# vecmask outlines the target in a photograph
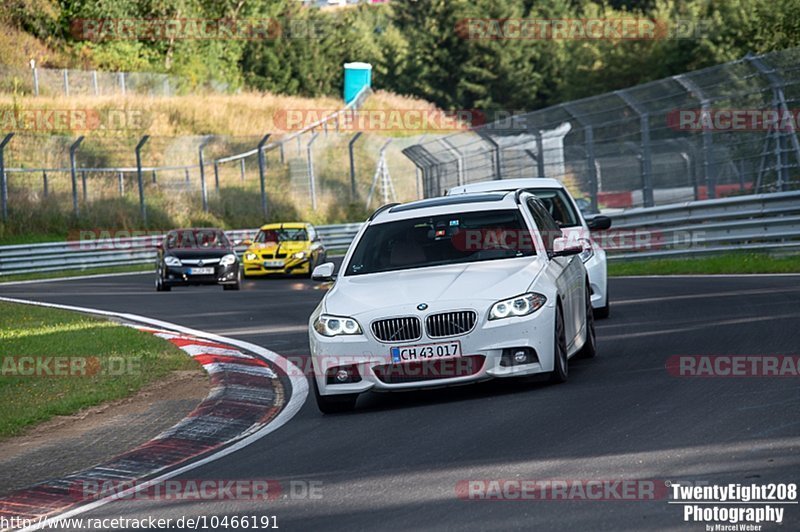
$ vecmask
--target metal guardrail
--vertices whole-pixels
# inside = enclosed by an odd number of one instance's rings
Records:
[[[785,192],[700,201],[650,208],[641,208],[610,214],[613,224],[611,232],[597,234],[602,245],[604,238],[626,237],[627,244],[606,246],[610,260],[708,254],[725,251],[748,250],[781,250],[800,249],[800,192]],[[155,245],[160,239],[160,234],[121,238],[86,232],[87,238],[64,242],[0,246],[0,277],[22,273],[63,271],[103,267],[145,264],[155,260]],[[361,227],[360,223],[317,226],[319,235],[329,252],[345,252]],[[237,241],[254,236],[256,229],[227,231],[232,240]],[[240,246],[237,251],[245,250]]]

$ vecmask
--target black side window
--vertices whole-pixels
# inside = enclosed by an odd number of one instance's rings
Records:
[[[539,231],[540,231],[545,248],[549,255],[554,251],[554,240],[562,236],[562,232],[558,225],[553,218],[539,200],[531,198],[527,201],[527,205],[530,210]]]

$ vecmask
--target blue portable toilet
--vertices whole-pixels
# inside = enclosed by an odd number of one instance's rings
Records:
[[[353,101],[364,87],[371,87],[371,83],[372,65],[367,63],[358,62],[344,64],[344,98],[346,105]]]

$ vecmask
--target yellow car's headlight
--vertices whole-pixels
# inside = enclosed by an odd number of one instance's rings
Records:
[[[254,261],[258,258],[256,254],[252,252],[246,252],[244,255],[244,259],[248,261]]]
[[[293,257],[298,260],[301,260],[306,258],[307,254],[305,251],[301,251],[294,254]]]

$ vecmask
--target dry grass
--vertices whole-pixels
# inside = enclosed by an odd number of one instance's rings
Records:
[[[19,111],[59,110],[98,111],[102,117],[112,113],[118,116],[128,117],[126,126],[108,131],[69,129],[41,132],[72,135],[80,133],[119,136],[137,136],[143,134],[165,137],[211,134],[225,136],[241,136],[283,133],[284,121],[275,119],[287,110],[328,111],[332,112],[343,107],[343,102],[335,98],[305,98],[264,93],[244,93],[233,95],[210,94],[168,97],[128,96],[15,97],[10,95],[0,95],[0,111],[12,109]],[[433,105],[421,100],[399,96],[379,90],[367,100],[366,109],[401,110],[426,110],[434,113],[438,111]]]

